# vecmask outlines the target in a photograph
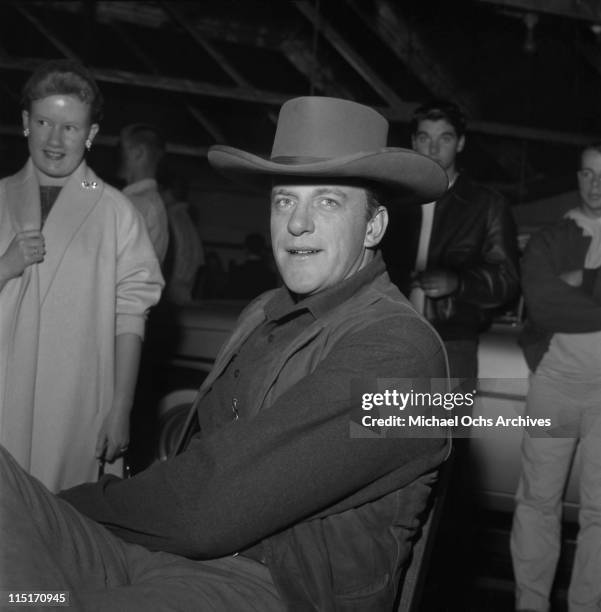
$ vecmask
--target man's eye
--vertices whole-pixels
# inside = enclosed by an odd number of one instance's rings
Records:
[[[275,199],[274,198],[273,205],[274,207],[281,208],[285,208],[289,207],[292,203],[292,201],[290,198],[280,197]]]
[[[588,170],[584,169],[586,170],[581,170],[580,174],[582,178],[586,180],[590,180],[593,174],[591,170]]]
[[[48,124],[48,122],[44,119],[37,119],[36,122],[38,125],[43,126],[47,126]]]
[[[334,208],[338,206],[339,205],[337,201],[333,199],[329,198],[323,198],[321,199],[320,200],[320,204],[325,207],[328,208]]]

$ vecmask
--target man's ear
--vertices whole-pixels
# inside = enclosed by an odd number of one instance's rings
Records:
[[[458,153],[462,151],[464,149],[465,143],[465,135],[462,135],[459,139],[458,141],[457,150]]]
[[[389,218],[387,209],[383,206],[379,206],[374,215],[368,220],[365,238],[364,242],[364,246],[368,248],[374,248],[379,244],[383,237],[388,225]]]

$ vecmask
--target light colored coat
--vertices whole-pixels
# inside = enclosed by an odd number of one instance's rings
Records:
[[[94,454],[99,428],[113,400],[116,334],[134,333],[143,337],[146,311],[158,301],[163,283],[158,263],[143,222],[131,203],[116,190],[105,184],[82,162],[62,189],[43,228],[47,253],[43,262],[28,267],[23,275],[8,282],[0,293],[0,442],[8,448],[22,466],[54,491],[96,478],[97,467]],[[0,254],[4,252],[17,232],[40,227],[39,186],[31,159],[19,173],[0,181]]]

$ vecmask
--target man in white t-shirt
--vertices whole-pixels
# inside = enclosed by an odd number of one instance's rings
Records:
[[[529,317],[520,340],[531,372],[526,415],[535,418],[549,419],[551,425],[546,429],[530,428],[525,432],[522,445],[522,470],[511,537],[511,548],[516,584],[516,609],[547,612],[561,544],[561,514],[563,493],[576,448],[580,447],[580,529],[568,597],[569,612],[592,612],[601,606],[601,365],[601,143],[585,147],[582,152],[578,180],[581,203],[554,226],[546,228],[531,238],[523,258],[523,290]]]

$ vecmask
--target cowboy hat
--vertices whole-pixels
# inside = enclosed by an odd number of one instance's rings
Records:
[[[266,189],[275,177],[309,177],[322,179],[357,180],[378,185],[392,195],[408,196],[403,201],[428,202],[437,199],[447,190],[447,174],[439,164],[427,157],[409,149],[387,147],[388,121],[379,113],[371,108],[351,101],[333,98],[309,96],[292,99],[283,104],[280,110],[271,157],[267,158],[225,145],[214,145],[209,149],[208,158],[211,165],[227,176],[255,188]]]

